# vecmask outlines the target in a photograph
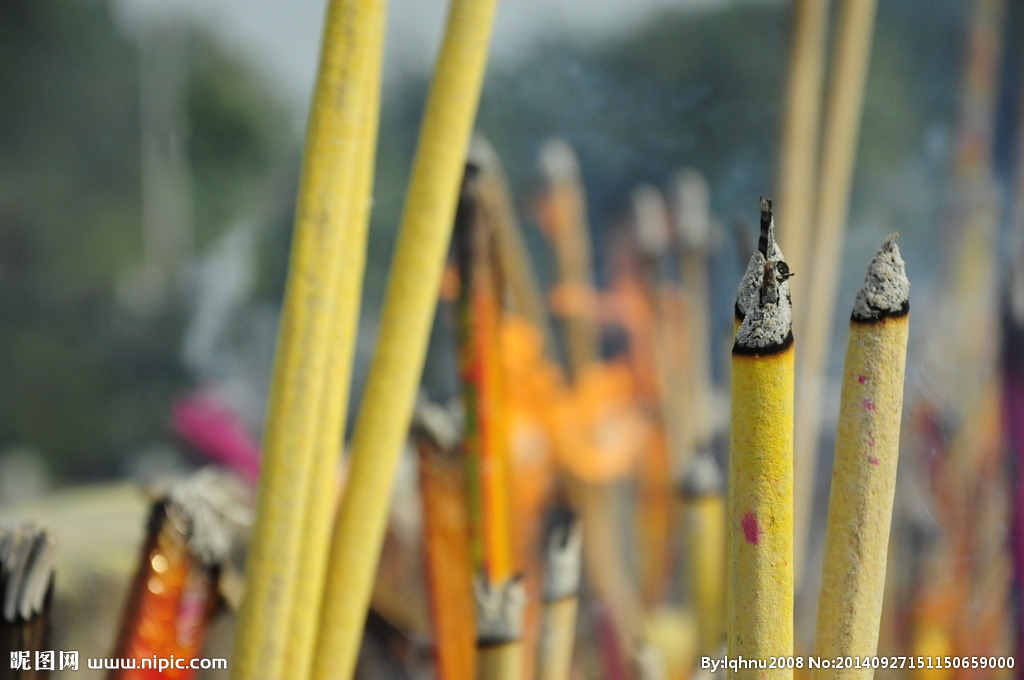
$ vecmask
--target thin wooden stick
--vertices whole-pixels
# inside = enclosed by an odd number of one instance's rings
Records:
[[[458,197],[460,181],[482,84],[496,0],[453,0],[442,47],[434,74],[415,159],[393,265],[383,305],[379,335],[354,433],[348,482],[335,527],[312,677],[318,680],[348,680],[352,676],[383,537],[392,483],[407,430],[421,373]]]
[[[564,511],[551,523],[545,543],[545,573],[543,626],[539,644],[536,680],[568,680],[570,675],[575,633],[581,574],[581,555],[582,527],[571,512]]]
[[[703,451],[694,458],[683,480],[681,491],[684,499],[688,542],[687,558],[690,583],[690,600],[696,613],[698,632],[698,655],[703,656],[715,656],[721,649],[725,628],[726,518],[723,474],[710,451]]]
[[[479,577],[475,583],[477,623],[477,680],[521,680],[523,673],[522,620],[525,603],[525,593],[519,578],[513,578],[494,585],[487,582],[485,578]]]
[[[796,330],[803,346],[798,372],[801,384],[795,445],[796,466],[794,558],[798,581],[804,565],[812,507],[820,424],[821,384],[829,348],[844,240],[871,49],[877,0],[845,0],[839,18],[836,51],[827,106],[820,174],[821,180],[820,199],[815,216],[817,233],[810,262],[810,276],[803,290],[807,291],[806,313],[798,314]]]
[[[874,656],[877,652],[890,525],[896,480],[908,332],[909,283],[894,235],[888,238],[871,263],[854,306],[845,366],[818,612],[814,654],[825,658]],[[842,668],[823,672],[811,670],[811,677],[872,678],[873,669]]]
[[[330,543],[331,526],[335,515],[338,486],[338,471],[348,409],[353,357],[355,352],[370,213],[380,100],[380,75],[383,50],[384,16],[376,15],[366,72],[362,74],[364,101],[354,167],[350,172],[352,185],[351,196],[347,206],[345,241],[337,267],[334,310],[321,416],[318,421],[313,467],[309,477],[298,572],[293,584],[292,620],[286,651],[286,668],[298,678],[308,677],[312,662]]]
[[[786,269],[782,261],[768,260],[763,265],[759,290],[745,301],[746,316],[738,332],[732,355],[732,422],[729,470],[729,533],[728,656],[760,659],[793,655],[793,616],[792,507],[793,365],[793,343],[790,299],[783,288]],[[770,670],[743,669],[733,674],[738,678],[792,678],[792,670],[782,668]]]
[[[246,586],[235,639],[231,675],[236,680],[275,679],[283,677],[286,646],[292,621],[291,609],[315,440],[316,422],[321,413],[325,371],[330,350],[330,334],[336,311],[333,301],[339,262],[342,258],[352,188],[351,173],[359,153],[360,122],[366,109],[361,90],[366,81],[355,75],[367,72],[375,42],[375,30],[383,21],[383,0],[333,0],[328,9],[316,92],[311,110],[295,223],[295,231],[265,433],[257,513],[247,560]]]
[[[787,261],[795,272],[808,270],[807,252],[813,242],[811,219],[816,205],[819,136],[828,31],[829,0],[797,0],[793,6],[793,29],[788,76],[786,106],[781,145],[778,202],[784,213],[789,256]],[[798,311],[806,293],[798,281],[796,285]],[[805,282],[810,277],[801,277]]]

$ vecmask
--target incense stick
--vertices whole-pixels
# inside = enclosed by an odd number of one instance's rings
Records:
[[[359,136],[351,177],[351,196],[344,221],[348,226],[341,260],[337,264],[334,317],[330,334],[331,346],[328,356],[321,416],[318,421],[312,470],[309,476],[298,571],[294,583],[291,623],[285,659],[286,669],[297,678],[307,678],[311,666],[330,543],[330,533],[336,507],[340,461],[358,327],[370,210],[379,115],[381,61],[383,57],[384,18],[381,13],[375,19],[366,72],[362,74],[364,99]]]
[[[29,524],[3,527],[0,531],[0,625],[0,638],[3,642],[2,658],[11,660],[0,676],[12,680],[41,680],[50,677],[47,670],[38,668],[38,652],[49,652],[50,632],[50,605],[52,598],[56,544],[46,531]]]
[[[705,449],[694,458],[682,482],[681,491],[684,499],[688,542],[687,558],[690,581],[690,598],[696,613],[698,632],[698,655],[713,656],[720,650],[725,629],[725,615],[726,529],[726,515],[723,474],[712,453]]]
[[[814,654],[830,659],[842,656],[867,657],[876,654],[884,588],[887,550],[896,478],[908,333],[909,283],[894,235],[889,237],[873,259],[854,305],[845,365],[825,547]],[[873,669],[832,669],[823,674],[812,671],[811,677],[872,678]]]
[[[472,589],[472,564],[469,540],[469,522],[459,426],[449,409],[422,401],[414,414],[412,434],[419,456],[420,486],[424,518],[424,562],[433,638],[433,647],[437,678],[441,680],[468,680],[473,676],[475,659],[475,619]]]
[[[120,658],[148,659],[153,657],[189,659],[200,656],[211,619],[222,603],[218,581],[244,519],[243,511],[222,486],[217,476],[203,471],[171,487],[166,495],[153,504],[146,538],[122,622],[122,627],[113,657]],[[145,669],[141,668],[114,670],[110,680],[142,680],[159,677],[183,680],[195,676],[194,668]]]
[[[572,512],[565,509],[557,514],[547,532],[544,558],[545,570],[543,624],[538,653],[536,680],[568,680],[570,674],[580,588],[582,527]]]
[[[525,603],[525,594],[519,577],[509,579],[497,584],[492,584],[482,577],[478,577],[475,582],[477,633],[477,680],[520,680],[522,676],[522,620]]]
[[[793,342],[790,301],[784,291],[783,261],[767,260],[763,266],[759,291],[752,297],[745,297],[745,318],[737,333],[732,355],[732,422],[729,470],[729,535],[728,656],[761,659],[793,655],[793,609],[792,512]],[[742,669],[733,675],[739,678],[792,678],[792,669],[779,668],[771,670]]]
[[[308,488],[313,460],[317,419],[321,416],[325,371],[330,350],[329,336],[335,318],[334,292],[348,224],[344,224],[353,187],[351,172],[357,159],[362,117],[366,112],[363,93],[364,79],[355,75],[367,72],[375,42],[375,30],[383,21],[383,0],[333,0],[327,14],[316,92],[312,105],[297,206],[293,244],[266,425],[257,513],[247,560],[246,587],[235,638],[231,676],[236,680],[278,679],[283,675],[289,632]]]
[[[353,672],[374,575],[382,544],[392,482],[405,439],[423,363],[455,211],[462,171],[485,69],[495,0],[453,0],[427,104],[392,267],[382,311],[379,335],[352,441],[350,475],[335,527],[312,677],[318,680],[348,680]]]
[[[808,528],[812,511],[820,425],[821,383],[831,339],[838,282],[841,271],[841,257],[848,212],[871,48],[877,0],[844,0],[839,18],[835,61],[831,75],[822,149],[820,199],[814,221],[817,232],[810,261],[810,277],[802,290],[807,292],[807,303],[800,306],[796,321],[796,329],[803,346],[799,367],[801,385],[798,423],[795,435],[795,465],[799,472],[796,478],[794,556],[798,577],[804,567]]]

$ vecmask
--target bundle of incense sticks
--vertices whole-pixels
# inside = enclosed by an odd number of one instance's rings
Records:
[[[10,665],[1,667],[0,678],[15,680],[40,680],[48,677],[53,664],[52,650],[48,649],[50,618],[50,603],[52,598],[56,544],[46,531],[31,525],[20,525],[0,528],[0,623],[0,638],[5,648],[0,654],[3,660],[10,659]],[[49,662],[38,663],[40,652],[50,652]]]
[[[230,498],[215,475],[204,471],[171,487],[167,493],[153,504],[139,566],[131,588],[114,658],[137,659],[137,669],[120,669],[112,672],[110,680],[154,680],[158,678],[184,680],[194,676],[194,670],[188,667],[189,660],[200,656],[211,619],[222,603],[219,580],[234,542],[234,534],[245,521],[240,508]],[[185,667],[160,668],[157,660],[171,658],[184,660]],[[143,663],[153,658],[154,664]]]

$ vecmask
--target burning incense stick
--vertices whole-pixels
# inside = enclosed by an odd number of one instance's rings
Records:
[[[865,657],[876,654],[884,586],[889,534],[896,478],[908,333],[909,283],[894,235],[889,237],[873,259],[855,302],[846,357],[818,613],[814,653],[828,659],[842,656]],[[824,674],[812,672],[810,677],[872,678],[873,669],[833,669]]]
[[[450,411],[442,406],[421,402],[415,413],[412,432],[419,457],[420,485],[424,517],[424,556],[437,678],[441,680],[469,680],[473,675],[475,652],[475,632],[474,603],[472,591],[472,564],[469,541],[469,523],[464,475],[464,464],[460,449],[460,429]]]
[[[50,603],[52,597],[56,544],[46,531],[30,525],[18,525],[0,529],[0,633],[4,648],[0,653],[3,659],[10,659],[10,664],[0,673],[0,677],[12,680],[41,680],[50,677],[48,670],[39,668],[37,653],[49,651]],[[57,663],[50,670],[61,668]]]
[[[784,262],[768,259],[763,265],[759,290],[752,296],[739,296],[744,299],[745,318],[738,332],[732,354],[732,421],[729,472],[729,539],[728,656],[758,659],[793,655],[792,483],[793,371],[793,338],[791,330],[791,304],[784,288]],[[792,669],[742,670],[734,674],[739,678],[792,678]]]
[[[581,572],[581,555],[582,527],[573,514],[567,510],[563,510],[554,518],[548,531],[545,546],[545,575],[543,625],[539,646],[536,680],[569,680],[575,636]]]
[[[366,79],[357,76],[370,70],[384,14],[383,0],[333,0],[328,9],[316,92],[311,110],[295,222],[292,253],[268,409],[256,519],[247,560],[246,588],[238,622],[231,673],[235,680],[282,677],[292,618],[292,607],[314,451],[317,419],[322,416],[324,379],[336,314],[335,291],[346,245],[355,247],[358,237],[346,244],[354,183],[352,179],[360,153],[358,140],[365,131],[361,122],[368,112],[365,94]]]
[[[799,371],[801,383],[799,418],[795,435],[795,465],[798,470],[795,492],[795,567],[798,575],[803,570],[809,522],[812,510],[818,439],[820,424],[821,382],[828,352],[841,264],[841,256],[848,212],[871,48],[877,0],[845,0],[839,18],[835,59],[827,105],[820,174],[821,179],[820,198],[814,221],[818,231],[810,260],[810,276],[802,290],[807,292],[807,301],[798,308],[796,329],[803,342]]]
[[[702,656],[714,656],[720,651],[725,630],[724,620],[725,616],[726,528],[726,515],[723,474],[710,451],[703,451],[694,458],[683,480],[681,490],[684,498],[688,541],[688,572],[690,579],[690,599],[696,612],[698,631],[698,654]]]
[[[150,659],[155,657],[187,659],[200,657],[210,619],[222,603],[217,581],[226,562],[240,524],[242,511],[219,485],[217,477],[201,472],[195,476],[173,486],[163,498],[154,503],[140,562],[130,593],[114,658]],[[155,680],[162,677],[183,680],[195,676],[194,669],[173,667],[164,669],[154,668],[113,671],[110,680]]]
[[[484,73],[496,0],[453,0],[426,108],[391,273],[382,311],[379,335],[353,437],[349,478],[335,528],[312,678],[348,680],[353,672],[383,538],[392,482],[405,439],[421,372],[459,193],[459,186]]]
[[[520,680],[522,676],[522,616],[525,603],[525,594],[519,578],[512,578],[493,585],[487,582],[485,578],[478,577],[475,584],[477,632],[477,680]]]

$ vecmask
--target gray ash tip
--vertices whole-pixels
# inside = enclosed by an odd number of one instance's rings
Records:
[[[707,496],[720,495],[725,491],[725,481],[721,468],[710,451],[701,451],[693,460],[686,472],[680,485],[680,490],[684,498],[688,500],[693,500]]]
[[[783,254],[776,240],[774,230],[774,220],[771,200],[762,197],[760,202],[761,206],[761,217],[758,249],[751,257],[741,282],[737,295],[735,306],[735,315],[737,319],[742,320],[753,306],[761,287],[765,262],[769,260],[778,261],[784,260]],[[788,298],[790,294],[789,283],[784,280],[780,287],[781,294]]]
[[[790,275],[784,262],[768,260],[763,264],[760,278],[757,282],[758,286],[748,298],[748,304],[745,317],[737,334],[733,354],[764,354],[783,350],[792,343],[792,309],[787,280]]]
[[[186,537],[190,553],[203,564],[210,568],[220,567],[226,560],[241,534],[251,525],[251,513],[239,500],[240,491],[234,486],[234,480],[208,467],[171,486],[162,502],[166,515],[166,520],[177,530]]]
[[[905,264],[895,241],[898,233],[889,236],[883,244],[867,269],[864,282],[856,297],[852,317],[854,322],[873,322],[888,317],[902,316],[908,313],[910,284],[905,271]]]
[[[46,531],[29,524],[3,527],[0,531],[0,593],[3,599],[2,614],[5,621],[10,622],[31,620],[43,612],[52,583],[56,553],[56,544]]]
[[[555,513],[546,531],[544,558],[544,599],[549,602],[577,595],[580,587],[582,530],[580,523],[573,512],[569,510],[560,510]]]
[[[521,577],[517,576],[500,583],[491,583],[483,576],[478,576],[474,581],[474,589],[476,604],[477,643],[482,646],[502,644],[519,640],[522,636],[523,616],[526,600],[525,590]]]

